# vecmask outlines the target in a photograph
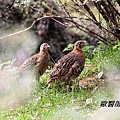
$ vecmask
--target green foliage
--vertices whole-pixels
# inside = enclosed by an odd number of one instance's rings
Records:
[[[93,59],[93,63],[94,61],[97,65],[99,70],[104,69],[108,69],[113,67],[114,66],[118,67],[119,69],[120,67],[120,57],[119,46],[119,42],[118,45],[112,46],[103,45],[103,44],[98,47],[95,51],[94,58]]]
[[[58,91],[57,89],[53,87],[48,89],[46,86],[45,82],[48,77],[48,74],[44,74],[40,79],[39,85],[38,82],[35,82],[33,86],[34,88],[34,89],[31,94],[29,99],[26,101],[25,101],[20,105],[16,108],[6,111],[8,110],[5,110],[0,112],[0,119],[9,120],[7,119],[28,120],[32,119],[41,120],[51,120],[51,119],[55,120],[59,119],[66,120],[72,120],[78,118],[83,118],[80,116],[83,116],[91,112],[94,108],[99,107],[101,100],[104,100],[104,98],[107,98],[107,92],[103,91],[97,91],[94,93],[93,93],[89,90],[85,90],[81,89],[70,92],[66,92],[62,89]],[[86,102],[85,101],[90,98],[92,98],[97,102],[93,103],[89,104],[90,105],[85,106]],[[99,97],[101,97],[102,95],[103,99]],[[100,98],[99,100],[97,99]],[[110,96],[109,97],[110,99]]]
[[[68,46],[64,48],[63,52],[67,51],[71,51],[72,50],[74,45],[70,43],[71,44],[66,45]]]
[[[85,46],[83,49],[86,59],[90,59],[93,58],[94,54],[94,48],[95,50],[94,46]]]
[[[85,120],[88,118],[83,117],[90,113],[95,109],[100,107],[100,105],[101,101],[106,100],[111,100],[113,95],[113,87],[108,88],[104,87],[97,90],[90,90],[86,89],[76,88],[76,85],[73,86],[74,89],[70,92],[64,90],[66,89],[55,84],[50,88],[47,87],[46,82],[49,76],[49,73],[45,73],[42,77],[41,75],[39,82],[35,81],[32,86],[33,88],[30,94],[28,100],[24,99],[22,103],[19,104],[14,108],[6,110],[1,110],[0,113],[0,119],[8,120],[9,119],[26,120],[31,120],[29,119],[36,120],[49,120],[54,119],[52,120],[57,120],[61,119],[62,120],[66,120],[81,119]],[[119,47],[119,43],[115,49],[114,48],[113,46],[100,45],[100,46],[91,52],[88,51],[92,48],[91,47],[87,47],[83,49],[85,53],[87,58],[86,60],[86,64],[85,68],[82,73],[78,78],[78,80],[83,78],[84,77],[92,75],[105,68],[108,66],[114,65],[119,67],[120,65],[120,59]],[[1,66],[1,71],[3,72],[7,66],[11,66],[11,62],[6,62],[8,63],[3,63]],[[88,99],[93,99],[93,102],[87,105],[86,104],[86,100]],[[93,53],[91,54],[93,54],[92,58],[89,58],[89,54]],[[70,49],[72,45],[68,47],[70,51]],[[14,67],[10,69],[14,71]],[[15,79],[17,78],[14,75]]]
[[[86,59],[89,59],[93,57],[94,53],[94,46],[84,46],[82,49],[85,55]],[[74,44],[71,44],[71,43],[67,45],[68,46],[64,48],[63,52],[67,51],[71,51],[73,48]]]
[[[115,51],[116,50],[120,50],[120,41],[118,41],[117,45],[113,46],[113,50]]]

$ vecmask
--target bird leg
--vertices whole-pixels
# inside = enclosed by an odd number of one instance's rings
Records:
[[[53,77],[52,79],[48,79],[47,81],[47,85],[49,85],[53,82],[54,82],[57,77]]]
[[[39,83],[39,78],[40,76],[37,72],[36,74],[36,79]]]

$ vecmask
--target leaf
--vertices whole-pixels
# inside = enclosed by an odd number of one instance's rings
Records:
[[[71,44],[68,44],[66,48],[64,48],[63,52],[72,50],[74,45],[70,43]]]
[[[113,45],[113,50],[117,49],[117,45],[115,45],[114,47]]]
[[[120,41],[118,41],[118,47],[120,47]]]

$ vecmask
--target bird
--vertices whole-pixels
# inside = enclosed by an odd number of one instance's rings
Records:
[[[71,79],[74,79],[79,76],[79,74],[83,71],[85,63],[85,56],[82,50],[82,47],[85,46],[85,42],[82,40],[78,40],[74,45],[74,47],[72,51],[65,55],[57,61],[53,67],[53,69],[52,69],[49,77],[47,81],[47,85],[50,86],[51,86],[52,83],[56,80],[60,82],[63,82],[67,84],[67,85],[71,85]]]
[[[43,43],[40,47],[40,49],[39,53],[32,56],[25,60],[22,65],[18,68],[19,73],[23,72],[24,74],[24,71],[30,69],[35,71],[36,75],[36,79],[39,80],[39,77],[44,74],[44,73],[48,67],[49,65],[50,60],[50,56],[48,52],[48,51],[50,47],[51,46],[47,43]]]

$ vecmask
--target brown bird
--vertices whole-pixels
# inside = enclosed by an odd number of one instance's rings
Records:
[[[85,61],[84,52],[83,54],[82,48],[85,44],[85,42],[81,40],[79,41],[78,41],[74,44],[74,48],[71,52],[67,54],[57,61],[57,64],[56,62],[51,72],[49,79],[47,81],[48,86],[50,86],[50,85],[53,81],[58,80],[61,82],[61,81],[67,83],[69,86],[72,78],[73,79],[79,76],[79,75],[82,71],[84,67]]]
[[[30,69],[31,67],[32,71],[34,69],[36,73],[36,79],[39,79],[39,75],[40,76],[45,72],[48,67],[50,60],[50,56],[48,52],[48,51],[50,47],[47,43],[43,43],[40,47],[40,52],[39,53],[32,56],[26,60],[25,61],[18,69],[18,70],[20,73],[25,71],[26,69]]]

